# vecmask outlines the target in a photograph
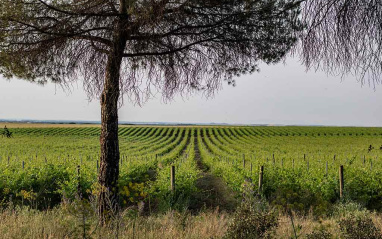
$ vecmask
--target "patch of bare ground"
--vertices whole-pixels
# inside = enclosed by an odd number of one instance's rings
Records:
[[[230,189],[222,179],[213,175],[203,163],[201,159],[200,153],[197,142],[197,138],[194,136],[195,144],[194,142],[195,152],[195,159],[198,167],[201,171],[200,176],[196,183],[196,187],[198,188],[198,192],[194,194],[189,208],[192,212],[196,212],[200,211],[204,209],[217,209],[221,211],[233,212],[237,207],[239,203],[239,200],[236,196],[235,192]]]

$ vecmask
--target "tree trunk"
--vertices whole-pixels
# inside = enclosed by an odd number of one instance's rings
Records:
[[[119,167],[119,162],[120,156],[119,151],[118,128],[118,103],[120,92],[119,79],[120,81],[120,71],[124,50],[126,46],[126,34],[124,29],[128,21],[125,0],[120,0],[120,10],[121,16],[116,22],[116,27],[113,36],[113,45],[108,57],[105,73],[105,77],[104,88],[101,97],[101,131],[100,142],[101,148],[100,165],[100,169],[98,177],[99,186],[100,186],[98,201],[99,202],[98,209],[100,224],[104,225],[112,215],[118,213],[119,209],[118,187]]]
[[[99,203],[98,210],[101,224],[105,224],[109,218],[119,210],[118,203],[118,191],[119,163],[120,156],[119,151],[118,128],[118,101],[120,93],[119,78],[123,52],[126,42],[117,34],[113,52],[109,54],[106,70],[104,86],[103,92],[101,98],[101,130],[100,143],[101,147],[100,164],[100,169],[98,177],[99,187],[100,185],[99,198]]]
[[[100,164],[100,169],[98,177],[99,187],[100,185],[99,200],[99,212],[101,223],[104,223],[108,216],[107,214],[112,214],[118,211],[118,190],[117,185],[119,173],[119,156],[118,123],[118,110],[119,88],[119,77],[121,60],[114,56],[109,56],[108,62],[106,70],[104,89],[101,98],[101,130],[100,143],[101,147]]]

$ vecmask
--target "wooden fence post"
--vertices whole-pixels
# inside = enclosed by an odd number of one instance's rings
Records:
[[[340,198],[344,197],[343,196],[344,183],[343,170],[343,166],[342,164],[339,168],[339,174],[340,190]]]
[[[259,177],[258,194],[260,195],[262,191],[263,184],[263,180],[264,166],[261,166],[260,168]]]
[[[171,166],[171,176],[170,174],[171,178],[171,191],[174,192],[175,192],[175,166],[173,166],[175,165]]]
[[[77,187],[77,193],[79,198],[82,199],[81,189],[80,180],[80,165],[77,165],[77,178],[78,182]]]

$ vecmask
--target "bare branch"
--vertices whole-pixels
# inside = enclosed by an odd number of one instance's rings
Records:
[[[348,74],[355,74],[363,85],[366,82],[373,86],[381,82],[382,69],[381,65],[382,59],[382,2],[371,0],[331,0],[327,1],[313,0],[308,0],[304,3],[302,12],[303,20],[307,26],[301,37],[301,43],[299,52],[304,64],[309,68],[321,69],[332,74],[339,74],[344,77]]]

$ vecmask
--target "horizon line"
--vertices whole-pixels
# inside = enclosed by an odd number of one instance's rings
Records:
[[[242,123],[217,123],[213,122],[207,123],[201,123],[179,122],[151,122],[129,121],[119,121],[119,125],[153,125],[157,126],[164,125],[170,126],[183,125],[190,125],[201,126],[205,125],[216,126],[272,126],[284,126],[319,127],[354,127],[381,128],[382,126],[372,126],[350,125],[331,125],[309,124],[286,124],[264,123],[250,123],[246,124]],[[19,123],[42,124],[75,124],[79,125],[84,124],[95,124],[100,125],[102,121],[90,120],[45,120],[23,119],[0,119],[0,123]]]

